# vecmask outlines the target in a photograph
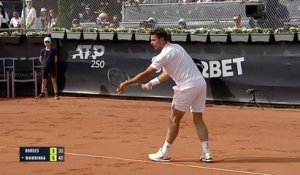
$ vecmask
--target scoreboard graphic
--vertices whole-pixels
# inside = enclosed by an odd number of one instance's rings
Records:
[[[64,147],[20,147],[20,162],[64,162],[65,158],[65,152]]]

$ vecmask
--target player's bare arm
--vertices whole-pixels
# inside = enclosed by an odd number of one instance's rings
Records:
[[[167,80],[171,78],[170,77],[166,71],[163,71],[160,75],[152,80],[145,84],[142,84],[142,88],[145,90],[151,90],[153,86],[154,86]]]
[[[120,94],[124,93],[125,89],[129,86],[133,84],[136,84],[141,82],[148,78],[156,72],[157,70],[151,67],[148,67],[146,70],[140,73],[133,78],[125,82],[121,83],[120,87],[118,89],[117,87],[117,92]]]
[[[170,79],[170,77],[166,71],[163,71],[158,77],[159,81],[162,82],[166,81],[166,80]]]

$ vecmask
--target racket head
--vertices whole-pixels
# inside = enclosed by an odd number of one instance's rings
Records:
[[[121,83],[129,80],[129,76],[123,71],[117,68],[112,68],[108,70],[107,76],[109,81],[113,86],[118,87],[119,87]]]

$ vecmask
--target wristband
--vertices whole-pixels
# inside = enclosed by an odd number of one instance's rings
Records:
[[[154,86],[160,83],[160,81],[157,77],[153,79],[150,81],[150,82],[152,86]]]

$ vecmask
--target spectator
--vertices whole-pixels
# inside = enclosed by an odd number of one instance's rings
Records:
[[[22,26],[22,20],[20,16],[19,17],[19,12],[15,9],[13,12],[13,16],[10,21],[9,27],[12,28],[21,28]]]
[[[110,23],[110,27],[112,28],[116,28],[120,27],[119,21],[120,23],[120,21],[117,15],[114,15],[111,22]]]
[[[278,7],[276,11],[277,11],[277,16],[279,20],[278,23],[279,21],[279,26],[277,27],[284,27],[286,22],[289,22],[290,21],[290,17],[289,12],[286,6],[280,3],[279,2]]]
[[[125,6],[137,6],[139,4],[139,0],[128,0],[125,2]]]
[[[235,14],[237,15],[234,15],[233,20],[234,24],[234,28],[241,28],[241,16],[239,14]]]
[[[49,11],[49,17],[48,28],[50,29],[56,26],[56,20],[57,20],[55,16],[54,11],[55,10],[51,9]]]
[[[149,20],[143,21],[140,23],[140,27],[145,28],[154,28],[157,23],[157,20],[155,18],[151,17],[149,18],[147,19]]]
[[[197,0],[179,0],[180,3],[192,3],[197,2]]]
[[[9,18],[7,12],[6,12],[2,2],[0,0],[0,28],[8,28]]]
[[[212,2],[212,0],[198,0],[197,3],[208,2]]]
[[[110,25],[110,18],[108,14],[102,11],[97,18],[97,23],[100,24],[101,27],[105,27]]]
[[[47,29],[48,25],[49,19],[48,15],[47,10],[46,8],[41,8],[41,12],[40,16],[41,26],[42,29]]]
[[[35,8],[32,7],[32,0],[26,0],[26,8],[22,10],[22,14],[21,17],[23,20],[25,15],[26,26],[26,29],[35,29],[36,27],[36,12]]]
[[[284,27],[284,23],[289,21],[289,13],[286,7],[278,2],[280,1],[278,0],[266,0],[265,7],[266,5],[266,27],[275,29],[277,28]]]
[[[147,21],[142,21],[141,23],[140,21],[139,27],[142,28],[149,28]]]
[[[176,26],[177,29],[187,29],[187,27],[186,20],[184,19],[180,19],[178,22],[178,24]]]
[[[183,1],[181,0],[144,0],[143,3],[147,4],[151,4],[166,3],[178,3]]]
[[[150,18],[149,17],[147,21],[149,28],[154,28],[157,23],[157,20],[155,18],[151,17]]]
[[[85,8],[85,12],[82,16],[80,22],[83,23],[89,23],[97,21],[95,19],[95,18],[94,14],[93,14],[91,9],[89,5],[88,4]]]
[[[73,19],[72,22],[72,28],[81,27],[80,21],[77,19]]]

